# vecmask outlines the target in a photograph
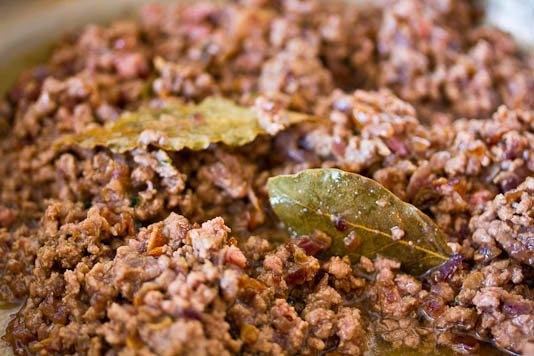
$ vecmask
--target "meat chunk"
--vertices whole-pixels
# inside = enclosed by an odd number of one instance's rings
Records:
[[[501,248],[507,252],[510,256],[522,263],[532,266],[534,266],[534,231],[531,231],[534,225],[534,221],[530,216],[530,212],[534,203],[534,178],[528,177],[524,182],[515,189],[499,195],[488,204],[482,214],[473,217],[470,223],[471,228],[474,230],[473,239],[478,244],[491,247],[496,246]]]

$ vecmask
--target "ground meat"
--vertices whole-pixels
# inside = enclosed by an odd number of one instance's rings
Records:
[[[365,348],[365,335],[358,308],[341,307],[341,297],[328,284],[328,275],[324,275],[316,288],[311,284],[305,286],[310,296],[301,299],[309,304],[298,312],[285,299],[299,289],[304,280],[295,280],[290,272],[280,281],[264,275],[258,280],[248,276],[244,268],[248,263],[240,249],[228,243],[228,229],[221,218],[208,221],[197,229],[181,216],[172,214],[164,220],[144,228],[116,250],[115,256],[93,264],[90,257],[70,263],[62,276],[52,273],[48,278],[44,275],[35,281],[47,281],[46,285],[34,285],[24,309],[37,311],[31,322],[16,318],[13,324],[13,337],[17,339],[23,337],[39,340],[28,345],[32,352],[81,352],[95,355],[104,342],[114,352],[133,348],[139,352],[153,352],[165,354],[171,349],[181,354],[189,354],[193,350],[203,355],[233,354],[241,350],[246,353],[260,350],[282,354],[308,354],[315,350],[322,350],[337,335],[340,339],[340,349],[359,355]],[[57,234],[74,228],[87,233],[89,218],[94,230],[95,218],[107,223],[100,215],[90,216],[75,223],[69,223],[68,212],[58,206],[55,214],[50,207],[47,213],[50,218],[45,223],[51,227],[50,232]],[[320,300],[326,303],[325,308],[340,307],[332,317],[333,328],[326,334],[313,331],[315,323],[308,314]],[[286,256],[285,263],[315,275],[318,271],[318,261],[309,255],[307,262],[295,264],[290,249],[299,254],[298,246],[281,247],[275,254]],[[39,266],[35,271],[37,277],[41,275],[51,266],[53,255],[45,246],[38,252]],[[80,327],[83,320],[91,320],[82,337],[89,343],[69,331]],[[231,332],[236,327],[241,338],[236,339]],[[58,294],[64,294],[63,303],[53,297]],[[330,301],[332,292],[337,296],[335,302]],[[226,322],[226,314],[232,322]]]
[[[106,26],[91,25],[57,45],[48,62],[24,72],[0,104],[0,301],[23,303],[6,333],[17,354],[280,355],[365,354],[378,338],[390,345],[432,352],[439,344],[461,353],[473,353],[482,348],[479,338],[516,353],[533,354],[534,308],[532,301],[534,250],[531,195],[534,191],[534,103],[532,94],[534,61],[503,32],[480,24],[480,10],[470,2],[406,0],[362,4],[308,0],[244,0],[221,4],[202,2],[167,5],[147,4],[138,20],[118,21]],[[455,255],[445,264],[420,280],[406,274],[396,258],[327,256],[331,238],[320,233],[289,239],[270,207],[266,184],[269,177],[317,167],[334,167],[368,176],[427,213],[445,233]],[[146,129],[141,135],[138,149],[119,154],[104,148],[56,147],[59,137],[97,127],[143,105],[160,105],[169,95],[193,104],[209,96],[223,96],[257,111],[260,126],[268,133],[241,148],[215,144],[202,151],[166,151],[156,147],[169,139],[165,133]],[[312,114],[316,120],[288,127],[286,109]],[[409,231],[398,228],[392,234],[399,240]]]
[[[495,287],[488,287],[480,290],[473,299],[473,302],[481,316],[481,329],[490,329],[497,345],[504,348],[516,350],[523,350],[534,332],[534,316],[531,314],[534,307],[534,302],[517,295],[512,294],[507,292],[501,288]]]
[[[283,100],[285,100],[294,107],[302,110],[307,108],[315,102],[312,100],[318,96],[328,94],[333,88],[331,74],[324,68],[317,57],[318,45],[318,40],[310,40],[292,39],[286,44],[286,48],[281,51],[272,59],[268,61],[263,65],[261,75],[259,79],[259,90],[269,96],[275,95],[282,95]]]
[[[289,119],[285,113],[280,110],[280,106],[274,102],[269,100],[262,96],[259,96],[255,102],[255,108],[258,115],[258,120],[261,127],[271,135],[275,135],[289,125]]]
[[[529,177],[515,189],[509,191],[504,194],[500,194],[487,204],[483,213],[472,218],[470,225],[474,232],[473,237],[474,242],[483,246],[498,246],[504,250],[512,257],[523,263],[534,266],[534,232],[530,231],[533,225],[532,219],[530,213],[534,202],[533,198],[534,190],[534,179]]]
[[[427,100],[446,102],[456,115],[471,117],[483,117],[493,112],[499,104],[504,103],[514,108],[522,107],[528,101],[524,79],[532,84],[532,76],[529,80],[520,73],[521,79],[515,84],[515,75],[527,69],[528,65],[512,65],[510,54],[517,53],[517,46],[507,37],[496,33],[485,27],[479,26],[473,28],[470,24],[475,21],[477,14],[464,2],[449,2],[445,4],[412,0],[404,0],[387,7],[384,13],[383,21],[378,34],[378,47],[381,60],[379,81],[382,86],[393,87],[400,97],[411,102],[418,103],[422,114],[429,116],[435,115],[421,104]],[[520,100],[512,99],[510,88],[505,88],[509,84],[518,86]]]
[[[317,259],[307,255],[296,245],[290,244],[279,248],[266,256],[258,278],[260,282],[258,295],[251,294],[248,302],[233,306],[230,311],[232,318],[240,327],[242,335],[244,330],[255,330],[253,340],[245,347],[251,352],[264,352],[278,354],[312,354],[316,352],[326,350],[335,338],[339,338],[339,349],[356,355],[362,354],[366,347],[366,334],[363,327],[359,309],[352,307],[343,307],[342,297],[330,284],[334,285],[340,280],[339,276],[326,274],[319,267]],[[342,293],[348,295],[361,287],[363,284],[350,286]],[[254,310],[270,311],[266,318]],[[344,261],[344,268],[350,270],[350,266]],[[249,280],[245,286],[254,287]],[[328,272],[328,266],[323,269]],[[320,279],[312,278],[322,276]],[[289,297],[290,304],[286,301]]]

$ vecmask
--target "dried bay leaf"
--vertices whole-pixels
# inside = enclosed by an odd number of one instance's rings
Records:
[[[258,135],[267,133],[259,124],[256,111],[252,108],[237,105],[232,101],[222,98],[210,97],[197,104],[189,104],[168,100],[159,108],[146,107],[134,112],[127,112],[123,114],[116,120],[108,123],[101,127],[94,128],[80,134],[64,137],[56,146],[76,144],[85,148],[93,148],[97,146],[104,146],[115,152],[121,153],[151,144],[170,151],[178,151],[184,148],[195,150],[205,149],[212,143],[221,142],[230,145],[243,145],[253,141]],[[287,112],[288,124],[292,124],[311,119],[309,115],[293,112]],[[146,134],[156,138],[151,140]]]
[[[269,178],[268,187],[270,202],[276,214],[292,233],[299,235],[310,235],[320,230],[332,237],[332,247],[327,251],[328,255],[348,255],[352,262],[357,262],[362,255],[371,258],[381,255],[394,258],[401,262],[405,271],[416,276],[422,275],[429,270],[449,260],[451,252],[446,242],[446,236],[433,222],[430,218],[412,205],[402,201],[384,187],[369,178],[335,169],[308,169],[295,174]]]

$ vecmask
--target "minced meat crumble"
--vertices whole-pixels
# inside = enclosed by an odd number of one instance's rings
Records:
[[[242,0],[223,4],[206,2],[144,6],[137,21],[118,21],[107,26],[89,25],[77,36],[67,38],[56,47],[49,61],[22,74],[0,105],[0,125],[4,128],[0,148],[0,301],[22,303],[22,307],[8,327],[7,335],[16,355],[363,355],[376,336],[392,347],[405,347],[427,352],[442,344],[463,355],[477,353],[483,340],[521,355],[534,355],[534,75],[534,56],[521,52],[508,34],[482,24],[480,9],[466,1],[387,0],[363,4],[309,0]],[[382,257],[353,264],[344,256],[321,259],[317,254],[329,247],[329,236],[300,236],[290,241],[270,208],[265,184],[269,177],[317,167],[335,167],[370,177],[431,216],[447,236],[455,257],[422,280],[406,274],[397,260]],[[209,96],[222,96],[256,109],[260,125],[269,133],[240,148],[214,144],[204,151],[167,151],[150,146],[118,155],[104,148],[86,149],[74,146],[58,150],[54,143],[62,135],[79,133],[118,118],[122,112],[171,96],[195,103]],[[329,123],[306,122],[287,128],[283,108],[313,114]],[[166,142],[165,133],[145,130],[140,137],[144,144]]]

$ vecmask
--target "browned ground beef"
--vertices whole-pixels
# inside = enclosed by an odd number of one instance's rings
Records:
[[[534,113],[534,60],[521,53],[508,35],[480,24],[480,11],[465,1],[386,0],[365,5],[307,0],[244,0],[224,5],[202,2],[189,5],[145,6],[138,21],[120,21],[104,27],[93,25],[57,46],[49,62],[25,72],[0,105],[0,177],[0,300],[24,302],[7,333],[17,354],[140,355],[316,355],[331,352],[361,356],[374,335],[394,345],[431,351],[438,343],[464,354],[479,350],[475,336],[520,354],[534,355]],[[324,261],[313,256],[328,245],[328,236],[306,236],[278,245],[287,237],[269,207],[266,189],[267,177],[314,167],[335,167],[372,177],[400,197],[427,212],[448,235],[450,246],[458,255],[422,281],[402,273],[402,266],[391,258],[363,259],[355,265],[338,256]],[[194,102],[216,94],[260,109],[260,123],[270,133],[241,148],[213,145],[203,151],[168,152],[152,147],[117,155],[105,149],[53,148],[58,137],[116,119],[124,111],[174,95]],[[271,108],[286,108],[319,115],[330,124],[304,123],[281,132],[280,116]]]

